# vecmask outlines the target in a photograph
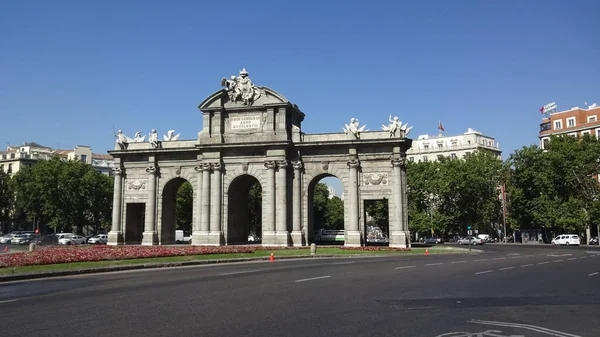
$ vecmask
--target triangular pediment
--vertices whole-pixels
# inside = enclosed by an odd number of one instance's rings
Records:
[[[250,102],[245,102],[241,100],[234,101],[229,90],[222,89],[215,92],[202,101],[198,107],[201,110],[207,110],[223,108],[230,109],[249,108],[272,105],[284,105],[290,102],[282,95],[270,88],[263,86],[255,87],[259,93],[258,97],[254,100]]]

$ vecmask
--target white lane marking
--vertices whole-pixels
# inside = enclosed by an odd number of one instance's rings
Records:
[[[588,256],[590,257],[590,258],[598,256],[598,254],[593,254]]]
[[[489,259],[477,259],[479,260],[474,260],[474,262],[488,261],[487,260]]]
[[[555,263],[557,262],[561,262],[565,260],[562,259],[559,259],[551,261]]]
[[[572,254],[550,254],[546,256],[550,257],[561,257],[572,256]]]
[[[394,268],[397,269],[395,270],[400,269],[415,268],[417,266],[411,265],[413,266],[404,266]]]
[[[522,256],[512,256],[509,258],[519,258]]]
[[[476,272],[475,275],[484,274],[489,273],[494,271],[492,270],[486,270],[488,271]]]
[[[526,267],[533,266],[533,264],[525,264],[523,265],[519,266],[521,267]]]
[[[330,276],[323,276],[310,278],[304,279],[296,280],[293,282],[302,282],[315,280],[329,278],[332,276],[328,275]]]
[[[494,258],[494,260],[502,260],[507,258],[505,257],[497,257],[499,258]]]
[[[542,333],[543,334],[559,337],[580,337],[582,336],[567,333],[559,331],[541,327],[533,325],[514,323],[505,322],[487,321],[475,320],[471,319],[470,323],[507,327],[520,328]]]
[[[8,303],[17,301],[17,299],[12,299],[8,300],[0,301],[0,304]]]
[[[452,264],[465,263],[469,261],[463,260],[461,261],[456,261],[452,262]]]
[[[431,263],[429,264],[425,264],[425,266],[432,266],[441,265],[444,263]]]
[[[345,262],[341,262],[331,263],[331,265],[341,265],[352,264],[356,262],[354,261],[349,261]]]
[[[594,276],[600,274],[600,272],[596,272],[588,274],[588,276]]]
[[[546,261],[538,263],[538,265],[546,264],[551,263],[549,261]]]
[[[506,270],[512,269],[515,267],[506,267],[498,269],[501,271]]]
[[[588,256],[582,256],[578,258],[583,259],[587,257]]]
[[[578,258],[574,257],[572,258],[566,259],[569,261],[575,260]]]
[[[252,270],[240,271],[225,273],[220,274],[220,276],[234,275],[241,274],[252,273],[262,271],[259,269],[257,270]]]

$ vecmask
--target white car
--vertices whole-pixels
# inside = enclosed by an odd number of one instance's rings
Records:
[[[83,244],[87,243],[86,242],[86,238],[81,236],[76,235],[72,235],[74,236],[64,237],[58,240],[58,244],[61,245]]]
[[[105,234],[100,234],[98,235],[97,235],[88,239],[88,243],[93,244],[106,244],[107,242],[107,235]]]
[[[581,242],[581,240],[578,235],[572,234],[568,234],[564,235],[560,235],[553,239],[551,243],[553,244],[551,245],[564,245],[568,246],[573,245],[579,246]]]
[[[469,240],[471,245],[483,245],[484,243],[485,242],[481,239],[476,237],[471,236],[469,237],[463,238],[457,241],[458,244],[461,245],[469,245]]]

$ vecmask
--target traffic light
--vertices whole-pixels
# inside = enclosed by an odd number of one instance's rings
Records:
[[[469,226],[468,224],[467,229],[470,230],[471,228],[470,224]]]

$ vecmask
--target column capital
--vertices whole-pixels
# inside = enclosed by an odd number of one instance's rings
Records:
[[[115,176],[124,174],[125,169],[121,167],[116,167],[112,169],[112,171]]]
[[[360,164],[359,160],[357,159],[352,159],[348,161],[347,164],[350,169],[357,169]]]
[[[278,161],[277,164],[278,168],[281,170],[287,169],[288,165],[289,167],[289,162],[286,160],[282,160],[284,161]]]
[[[196,166],[195,165],[194,169],[196,172],[201,173],[202,173],[203,169],[203,168],[202,164],[200,164]]]
[[[220,162],[216,162],[211,164],[213,170],[215,171],[219,171],[223,168],[223,164]]]
[[[405,167],[407,163],[406,156],[406,155],[407,154],[403,153],[400,158],[391,158],[391,166],[394,167]]]
[[[292,163],[293,168],[296,170],[301,170],[303,168],[303,164],[302,161],[296,161]]]
[[[154,165],[151,165],[145,168],[146,172],[150,174],[150,175],[154,175],[157,174],[158,170],[158,167]]]
[[[266,161],[264,164],[265,168],[272,170],[274,170],[276,168],[277,164],[275,161]]]
[[[199,165],[202,169],[202,171],[210,172],[211,168],[211,164],[207,163],[204,163]]]

